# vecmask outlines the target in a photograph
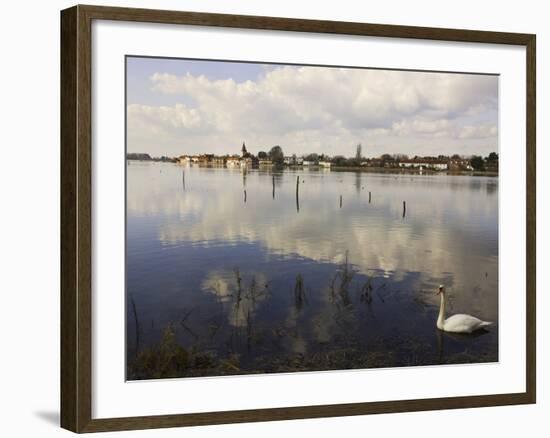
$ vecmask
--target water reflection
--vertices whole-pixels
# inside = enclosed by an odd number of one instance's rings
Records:
[[[127,283],[140,320],[154,323],[140,325],[139,336],[143,346],[161,342],[164,328],[185,318],[173,331],[179,345],[206,352],[217,361],[232,359],[229,371],[213,365],[203,374],[410,365],[498,360],[498,325],[480,338],[442,339],[434,327],[438,302],[432,292],[439,283],[445,284],[451,299],[450,311],[463,311],[491,321],[498,321],[498,179],[481,177],[396,175],[320,171],[280,172],[228,169],[184,168],[172,164],[134,163],[128,168]],[[127,323],[129,358],[136,354],[136,327],[129,304]]]

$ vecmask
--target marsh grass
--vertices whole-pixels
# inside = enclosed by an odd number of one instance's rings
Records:
[[[198,376],[232,374],[240,372],[238,357],[234,355],[229,355],[221,360],[211,353],[202,351],[195,347],[187,348],[182,347],[176,340],[176,329],[174,325],[169,325],[164,331],[161,341],[157,344],[142,350],[137,354],[136,359],[129,364],[127,378],[131,380],[171,378],[186,376]]]

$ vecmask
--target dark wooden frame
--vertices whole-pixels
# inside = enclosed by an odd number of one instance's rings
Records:
[[[536,403],[536,397],[536,160],[535,142],[536,138],[536,35],[526,34],[356,23],[267,17],[88,6],[80,5],[61,11],[61,426],[75,432],[87,432],[294,419],[371,414]],[[91,20],[112,20],[306,32],[516,45],[526,47],[526,129],[527,174],[526,305],[527,314],[526,325],[526,393],[456,397],[249,410],[119,418],[92,419],[92,380],[91,249],[92,245],[91,192],[92,165],[91,146]]]

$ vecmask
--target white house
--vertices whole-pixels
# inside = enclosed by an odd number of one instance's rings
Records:
[[[445,161],[434,161],[412,160],[405,160],[399,162],[399,167],[408,168],[430,169],[441,170],[448,170],[448,163]]]
[[[285,157],[284,158],[284,164],[287,165],[302,165],[303,161],[304,161],[302,157],[291,156],[287,156]]]
[[[240,166],[241,168],[245,168],[252,167],[253,165],[253,159],[250,157],[243,157],[241,158],[240,159]]]
[[[237,156],[230,156],[232,157],[228,157],[226,161],[226,166],[229,167],[240,167],[240,162],[241,158]]]

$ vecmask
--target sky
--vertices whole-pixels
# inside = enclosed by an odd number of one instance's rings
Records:
[[[286,155],[322,154],[354,156],[357,144],[362,144],[363,157],[375,157],[385,153],[415,155],[485,155],[498,150],[498,76],[491,75],[405,71],[317,66],[304,66],[195,60],[127,57],[127,151],[148,153],[152,156],[212,153],[221,155],[239,154],[244,141],[250,152],[268,151],[273,145],[280,145]]]

